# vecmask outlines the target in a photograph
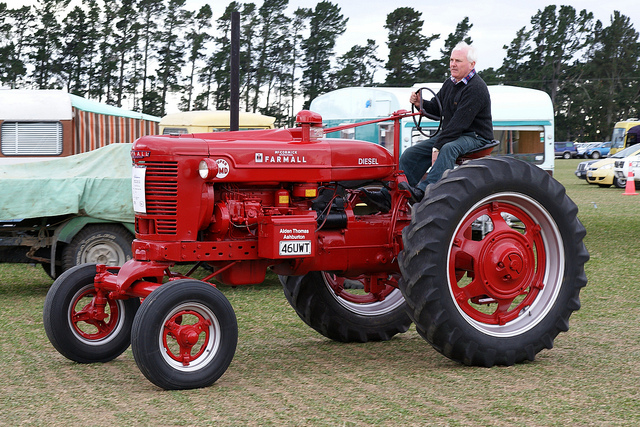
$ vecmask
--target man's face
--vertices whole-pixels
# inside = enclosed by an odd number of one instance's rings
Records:
[[[459,81],[468,75],[475,66],[475,62],[469,62],[467,58],[467,49],[460,49],[452,51],[450,59],[450,72],[452,77],[458,81]]]

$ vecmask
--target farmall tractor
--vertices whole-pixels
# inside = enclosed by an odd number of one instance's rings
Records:
[[[225,296],[209,280],[235,286],[262,283],[269,268],[279,276],[286,298],[302,320],[325,337],[344,343],[388,340],[415,324],[419,334],[444,356],[464,364],[488,367],[532,360],[541,350],[552,347],[555,336],[569,328],[569,316],[580,307],[579,292],[587,282],[583,268],[589,256],[582,241],[586,231],[577,218],[577,206],[565,195],[565,189],[546,172],[527,163],[508,157],[486,157],[467,161],[427,188],[425,199],[412,204],[410,192],[400,187],[407,180],[398,167],[398,158],[381,146],[363,141],[325,138],[321,118],[316,112],[300,111],[296,128],[172,136],[144,136],[132,148],[136,238],[132,246],[134,258],[120,268],[87,263],[63,273],[51,287],[44,305],[44,326],[51,343],[65,357],[81,363],[105,362],[116,358],[131,345],[136,364],[150,381],[163,389],[188,389],[212,385],[226,370],[234,357],[238,335],[235,313]],[[384,188],[391,194],[391,209],[386,212],[368,206],[360,188]],[[171,270],[178,263],[207,264],[212,273],[201,281]],[[416,113],[400,110],[384,120],[394,120],[394,154],[399,152],[400,119]]]

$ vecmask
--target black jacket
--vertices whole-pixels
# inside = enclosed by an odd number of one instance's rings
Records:
[[[465,84],[461,82],[454,84],[450,78],[446,80],[437,95],[442,105],[442,128],[434,148],[439,149],[448,142],[458,139],[462,134],[472,132],[490,141],[494,137],[493,132],[490,95],[486,84],[477,73]],[[431,114],[439,115],[437,102],[434,98],[423,102],[424,109]]]

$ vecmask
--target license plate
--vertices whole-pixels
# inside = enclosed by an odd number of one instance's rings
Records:
[[[279,255],[282,256],[311,255],[311,243],[310,239],[305,241],[279,241]]]

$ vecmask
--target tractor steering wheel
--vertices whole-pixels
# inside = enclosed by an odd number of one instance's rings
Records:
[[[424,136],[428,138],[434,137],[441,130],[442,122],[441,120],[442,106],[440,101],[437,97],[435,92],[429,88],[425,87],[417,89],[416,93],[418,96],[419,106],[420,104],[419,110],[420,114],[416,120],[416,115],[412,116],[416,129]],[[422,91],[427,90],[432,93],[438,105],[439,113],[440,114],[436,115],[426,112],[423,107],[423,100]],[[439,122],[438,128],[434,134],[430,135],[425,134],[420,126],[422,117],[426,117],[432,120]],[[415,113],[417,108],[414,103],[412,106],[412,113]]]

